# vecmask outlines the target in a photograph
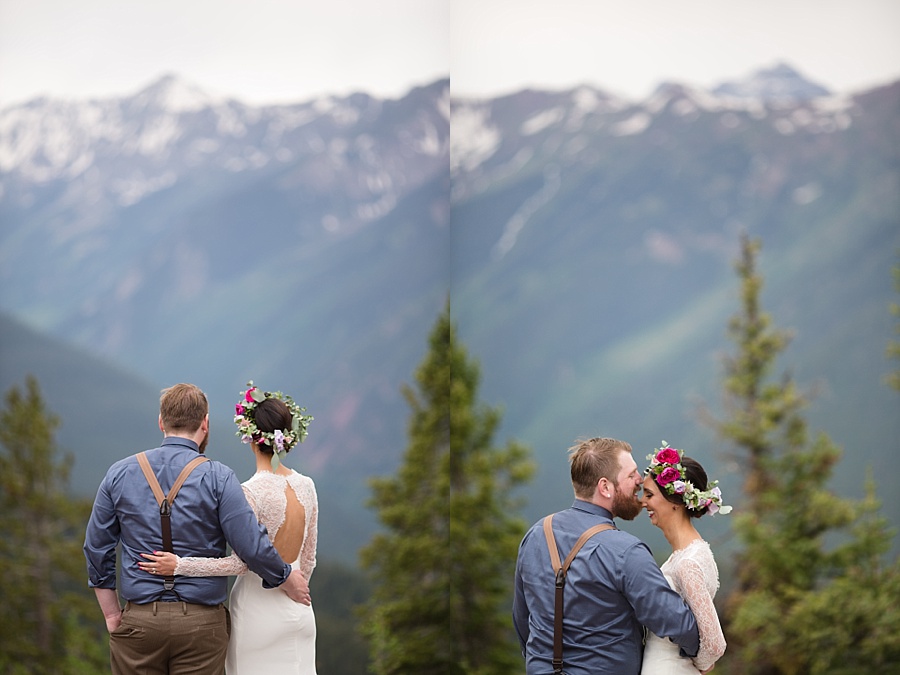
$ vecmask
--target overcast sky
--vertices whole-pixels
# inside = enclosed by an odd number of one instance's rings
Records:
[[[812,79],[836,91],[851,92],[900,79],[900,0],[492,0],[0,0],[0,104],[16,103],[41,95],[84,98],[132,94],[165,73],[174,73],[212,93],[233,96],[249,103],[295,102],[321,95],[366,91],[378,96],[399,97],[411,88],[450,75],[455,95],[493,95],[528,87],[562,88],[587,83],[630,97],[645,97],[661,81],[671,80],[708,87],[784,60]]]
[[[709,88],[725,80],[743,77],[784,60],[810,79],[843,93],[900,80],[900,0],[452,0],[452,87],[455,95],[496,93],[549,84],[561,88],[587,83],[634,98],[646,96],[662,81],[674,81]]]
[[[249,103],[294,102],[325,94],[344,94],[359,90],[391,97],[401,96],[411,88],[449,75],[449,3],[445,0],[0,0],[0,103],[20,102],[38,95],[90,97],[133,93],[166,73],[175,73],[211,93],[234,96]]]

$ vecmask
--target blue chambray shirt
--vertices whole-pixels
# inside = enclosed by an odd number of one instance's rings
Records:
[[[224,602],[227,596],[227,577],[175,577],[175,592],[165,593],[162,577],[139,570],[140,554],[162,549],[162,536],[158,504],[135,456],[130,456],[113,464],[100,484],[87,527],[84,546],[90,587],[116,589],[116,547],[121,542],[121,565],[120,594],[124,599],[137,603],[178,600],[211,606]],[[226,542],[268,585],[277,586],[286,580],[292,568],[281,560],[246,500],[238,479],[230,468],[216,461],[207,461],[196,467],[178,492],[170,515],[174,553],[181,556],[220,557],[226,555]],[[166,437],[160,447],[145,452],[164,493],[168,492],[184,466],[198,456],[199,448],[193,441],[178,437]]]
[[[619,530],[610,530],[598,534],[587,541],[570,566],[567,576],[564,598],[563,648],[564,672],[568,675],[638,675],[641,669],[644,625],[659,636],[668,637],[681,646],[683,655],[695,656],[699,648],[699,636],[696,621],[683,599],[669,585],[645,544],[629,533]],[[555,579],[542,522],[538,521],[526,534],[521,543],[516,568],[513,619],[525,659],[527,675],[544,675],[552,673],[554,622]],[[603,507],[577,499],[571,508],[554,515],[552,528],[563,560],[582,533],[593,526],[604,522],[612,524],[612,514]]]

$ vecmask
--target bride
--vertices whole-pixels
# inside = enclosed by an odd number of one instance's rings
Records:
[[[707,473],[697,461],[670,447],[663,440],[662,447],[647,457],[651,463],[645,472],[641,504],[647,510],[651,523],[660,528],[674,550],[661,569],[668,582],[686,601],[697,621],[700,637],[700,652],[692,659],[680,656],[678,646],[649,632],[643,657],[642,675],[689,675],[708,672],[725,652],[726,644],[713,600],[719,584],[717,567],[709,544],[703,540],[693,524],[693,520],[705,514],[728,513],[732,507],[723,505],[717,482],[708,483]]]
[[[295,444],[304,441],[308,423],[313,419],[289,397],[279,392],[262,392],[251,381],[236,407],[235,422],[243,442],[251,445],[256,461],[256,473],[242,485],[246,497],[279,554],[309,581],[316,563],[317,524],[318,508],[315,486],[310,478],[287,468],[279,461],[273,466],[273,458],[277,455],[280,460]],[[316,628],[312,607],[293,602],[284,594],[265,589],[261,580],[234,554],[226,558],[179,557],[170,553],[141,554],[151,562],[139,563],[142,569],[159,573],[192,576],[216,576],[239,575],[230,595],[232,629],[226,660],[226,672],[230,675],[246,675],[250,673],[316,675],[315,650]]]

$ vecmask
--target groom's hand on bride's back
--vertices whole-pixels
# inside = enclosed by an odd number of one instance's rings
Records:
[[[311,597],[307,580],[303,576],[300,571],[295,569],[291,573],[286,581],[280,587],[291,599],[305,605],[311,605]]]

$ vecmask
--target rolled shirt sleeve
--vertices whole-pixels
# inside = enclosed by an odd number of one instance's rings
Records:
[[[522,655],[526,655],[526,646],[529,634],[529,615],[526,600],[523,581],[522,558],[521,550],[524,543],[524,539],[520,546],[520,552],[518,557],[516,569],[513,608],[512,613],[514,626],[519,642]]]
[[[103,480],[98,490],[86,531],[84,550],[87,564],[89,588],[116,589],[116,549],[120,534],[119,521],[107,487],[107,481]]]

